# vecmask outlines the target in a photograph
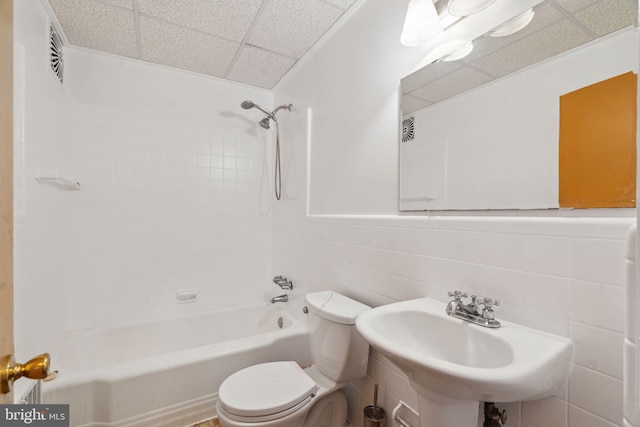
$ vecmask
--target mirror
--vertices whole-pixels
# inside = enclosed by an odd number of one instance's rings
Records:
[[[469,56],[457,61],[436,61],[416,71],[402,80],[399,206],[401,211],[434,210],[533,209],[552,209],[583,206],[561,206],[559,202],[559,162],[560,100],[563,96],[630,71],[637,73],[638,58],[637,0],[594,0],[577,2],[569,0],[546,0],[535,6],[533,20],[525,29],[507,37],[496,38],[485,35],[474,41],[474,49]]]

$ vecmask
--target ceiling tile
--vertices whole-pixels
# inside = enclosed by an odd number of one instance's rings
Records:
[[[248,45],[245,45],[242,49],[238,58],[227,78],[234,81],[271,89],[293,65],[296,61],[292,59]]]
[[[402,109],[402,114],[406,116],[407,115],[420,110],[432,104],[431,102],[409,95],[403,95],[401,103]]]
[[[324,0],[327,2],[343,9],[348,9],[354,2],[354,0]]]
[[[298,59],[324,34],[341,15],[343,11],[320,1],[314,0],[268,0],[258,18],[254,28],[246,41],[252,45],[293,58]]]
[[[442,61],[430,64],[422,68],[408,76],[402,79],[402,89],[403,93],[411,92],[420,87],[460,68],[465,65],[459,61],[452,61],[450,62]]]
[[[560,20],[564,17],[559,11],[548,3],[544,3],[534,10],[534,17],[531,23],[522,30],[512,35],[505,37],[491,37],[487,36],[474,41],[474,50],[467,57],[463,59],[463,62],[472,63],[480,58],[507,46],[508,45]]]
[[[264,0],[138,0],[141,13],[190,28],[239,42],[243,40],[261,5]]]
[[[271,89],[300,57],[354,4],[356,0],[49,0],[52,7],[70,44],[149,61]],[[582,44],[596,37],[635,23],[637,19],[637,0],[546,0],[536,8],[533,22],[521,32],[506,38],[484,37],[476,41],[473,52],[461,61],[435,63],[403,79],[403,91],[422,98],[427,94],[433,102],[483,84],[486,78],[503,76]],[[448,0],[437,0],[436,7],[445,7]],[[137,29],[134,14],[140,12]]]
[[[555,2],[568,12],[572,13],[584,8],[590,5],[598,2],[600,0],[555,0]]]
[[[597,35],[602,36],[623,28],[629,26],[634,25],[637,19],[637,2],[635,9],[628,0],[603,0],[575,14],[576,19],[577,19]]]
[[[135,0],[99,0],[102,2],[110,5],[117,6],[133,10],[133,4]]]
[[[553,25],[520,40],[473,63],[473,66],[495,76],[500,77],[551,57],[590,41],[592,37],[564,18]]]
[[[482,85],[492,80],[492,77],[470,67],[465,67],[445,76],[440,79],[423,86],[412,93],[412,94],[429,101],[435,103],[457,95]]]
[[[60,23],[69,42],[74,45],[124,56],[138,58],[138,53],[136,39],[136,31],[133,10],[128,10],[92,0],[50,0],[50,4]]]
[[[239,43],[233,42],[200,32],[171,24],[141,15],[140,20],[142,59],[156,63],[219,77],[224,77],[239,47]]]

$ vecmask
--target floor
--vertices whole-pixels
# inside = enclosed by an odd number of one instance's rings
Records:
[[[213,419],[203,421],[195,424],[189,427],[221,427],[221,426],[217,418],[213,418]]]

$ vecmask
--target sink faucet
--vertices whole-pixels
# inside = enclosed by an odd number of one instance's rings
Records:
[[[467,304],[462,302],[462,298],[468,298],[467,292],[456,291],[448,292],[448,296],[455,298],[447,304],[446,313],[451,316],[480,325],[485,327],[494,328],[500,327],[500,322],[495,319],[495,314],[493,310],[493,306],[500,306],[500,301],[487,298],[481,298],[474,295],[471,296],[471,303]],[[481,314],[478,310],[478,303],[484,306]]]
[[[288,300],[288,294],[284,294],[282,295],[276,296],[271,299],[271,303],[282,302],[287,302]]]
[[[468,297],[468,293],[459,291],[448,292],[449,297],[454,297],[454,300],[450,301],[448,305],[446,310],[447,314],[451,315],[455,313],[460,312],[464,313],[468,315],[479,315],[477,303],[476,304],[477,297],[474,295],[471,296],[472,300],[470,304],[464,304],[460,299]]]

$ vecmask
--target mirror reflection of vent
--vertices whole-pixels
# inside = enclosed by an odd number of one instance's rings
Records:
[[[55,73],[61,83],[63,83],[63,77],[64,67],[62,51],[63,45],[53,25],[50,25],[50,63],[52,71]]]
[[[414,117],[409,117],[405,119],[404,119],[402,123],[402,142],[406,142],[411,141],[414,139],[414,124],[415,120]]]

